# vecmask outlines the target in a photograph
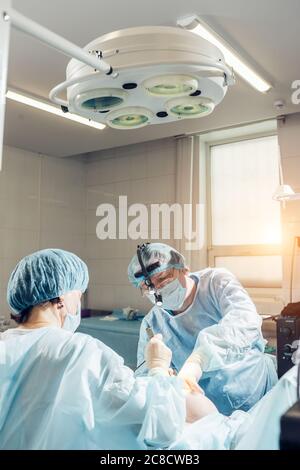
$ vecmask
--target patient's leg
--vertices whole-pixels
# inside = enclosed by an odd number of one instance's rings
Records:
[[[214,404],[204,395],[203,391],[199,387],[200,391],[187,392],[186,399],[186,422],[192,423],[212,413],[216,413],[218,411]]]
[[[218,413],[211,401],[201,394],[187,393],[187,421],[192,424],[186,426],[177,442],[172,445],[172,449],[210,449],[265,450],[279,449],[280,421],[281,417],[297,400],[297,366],[293,366],[279,381],[249,412],[236,411],[229,417]]]
[[[183,378],[183,381],[186,394],[186,423],[192,423],[210,414],[218,412],[217,408],[215,406],[212,401],[205,396],[204,392],[197,382],[198,377],[191,377],[193,376]]]

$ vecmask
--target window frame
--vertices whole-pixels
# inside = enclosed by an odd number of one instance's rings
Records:
[[[211,141],[205,143],[206,166],[206,189],[207,211],[207,250],[208,266],[215,267],[215,257],[238,256],[282,256],[282,244],[262,244],[240,245],[213,245],[212,240],[212,197],[211,164],[211,148],[216,146],[249,140],[253,140],[264,137],[277,136],[279,133],[272,131],[267,131],[265,132],[253,133],[240,136]],[[274,281],[268,285],[254,287],[245,285],[248,291],[257,293],[258,297],[267,295],[272,293],[272,299],[275,295],[277,299],[282,289],[283,279],[279,285],[275,287],[276,291],[274,291]]]

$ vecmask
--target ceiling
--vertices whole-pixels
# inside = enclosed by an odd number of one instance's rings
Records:
[[[170,124],[154,125],[137,130],[119,131],[108,128],[101,131],[87,127],[11,101],[7,99],[5,130],[5,144],[44,154],[62,157],[192,132],[201,132],[269,118],[284,113],[300,112],[300,106],[291,104],[291,83],[300,77],[300,68],[298,38],[300,10],[300,0],[225,0],[153,0],[149,2],[138,0],[44,0],[13,0],[13,8],[82,47],[104,33],[128,27],[147,25],[175,25],[177,18],[196,13],[200,16],[249,60],[274,86],[268,94],[261,94],[237,77],[237,85],[230,87],[224,100],[211,115],[200,119],[183,121]],[[46,98],[51,88],[65,79],[65,71],[69,58],[22,33],[12,29],[11,35],[8,86]],[[286,105],[280,113],[273,105],[275,99],[285,99]]]

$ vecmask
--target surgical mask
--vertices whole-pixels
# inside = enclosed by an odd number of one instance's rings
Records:
[[[181,308],[185,300],[187,292],[187,288],[183,287],[178,279],[176,279],[171,282],[159,290],[162,297],[162,307],[166,309],[173,310],[177,310]]]
[[[67,313],[63,323],[62,328],[73,333],[74,333],[79,326],[80,325],[81,317],[81,304],[79,303],[76,314],[74,315],[70,313]]]

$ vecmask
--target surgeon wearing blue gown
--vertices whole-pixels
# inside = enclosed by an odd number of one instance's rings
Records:
[[[98,340],[82,333],[74,333],[80,322],[80,299],[88,284],[88,271],[85,263],[74,254],[56,249],[48,249],[30,255],[19,262],[9,280],[7,297],[9,305],[19,326],[0,334],[0,449],[142,449],[168,446],[181,432],[186,418],[185,398],[182,379],[169,376],[168,371],[172,353],[157,336],[149,341],[146,353],[146,363],[150,370],[148,376],[136,378],[131,370],[124,366],[123,359],[107,346]]]
[[[229,415],[236,410],[248,411],[278,382],[274,364],[270,356],[263,354],[266,342],[263,338],[261,330],[262,321],[254,305],[246,291],[232,274],[224,268],[208,268],[194,273],[190,273],[181,254],[171,247],[160,242],[140,245],[128,268],[128,276],[131,283],[136,287],[153,303],[153,307],[143,320],[141,328],[138,349],[138,364],[143,364],[147,337],[146,328],[150,327],[155,334],[161,333],[165,344],[173,351],[171,367],[188,383],[199,382],[206,395],[216,406],[221,414]],[[146,368],[142,365],[137,371],[137,376],[146,373]]]

